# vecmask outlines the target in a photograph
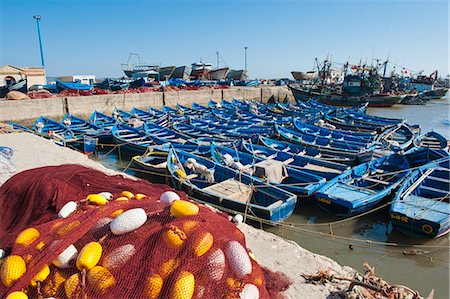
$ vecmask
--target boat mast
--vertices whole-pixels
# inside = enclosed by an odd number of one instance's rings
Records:
[[[384,62],[383,77],[383,79],[386,75],[387,65],[389,60],[389,56],[388,59]]]
[[[217,69],[219,69],[219,53],[217,49],[216,51],[216,55]]]

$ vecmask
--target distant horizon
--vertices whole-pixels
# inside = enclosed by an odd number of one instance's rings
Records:
[[[115,1],[57,1],[53,0],[33,1],[19,1],[5,0],[0,3],[2,20],[0,24],[1,39],[0,56],[2,65],[8,64],[20,67],[41,65],[36,25],[33,15],[41,15],[41,31],[47,76],[56,77],[67,75],[94,75],[99,78],[123,76],[121,64],[127,62],[129,53],[139,53],[142,62],[164,66],[172,65],[177,66],[187,65],[202,60],[216,66],[216,50],[221,55],[220,66],[226,65],[232,69],[244,69],[244,47],[248,47],[248,69],[250,78],[292,78],[291,71],[309,71],[313,69],[315,57],[321,62],[329,55],[334,62],[357,64],[361,61],[371,63],[373,58],[382,62],[389,58],[398,73],[403,67],[415,73],[423,70],[426,76],[436,70],[442,78],[449,74],[448,1],[442,1],[257,1],[135,1],[131,2]]]

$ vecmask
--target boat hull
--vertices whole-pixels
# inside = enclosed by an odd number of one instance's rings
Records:
[[[349,107],[353,107],[358,106],[367,102],[369,107],[390,107],[401,102],[404,97],[402,96],[380,96],[358,97],[354,97],[331,94],[323,94],[311,91],[307,91],[290,86],[289,87],[295,98],[297,102],[304,102],[313,99],[318,101],[324,104],[334,106]]]
[[[243,81],[247,79],[248,75],[248,71],[246,70],[230,70],[225,78],[238,81]]]
[[[225,68],[221,68],[213,70],[210,71],[209,74],[211,80],[221,80],[225,79],[229,71],[229,68],[227,67]]]
[[[181,67],[176,67],[174,71],[172,72],[171,77],[171,78],[180,79],[185,81],[188,80],[190,75],[192,71],[192,68],[189,66],[179,66]]]

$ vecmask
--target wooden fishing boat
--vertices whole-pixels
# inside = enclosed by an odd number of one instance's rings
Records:
[[[260,119],[252,115],[248,116],[238,116],[234,110],[227,109],[223,108],[222,109],[212,108],[211,111],[214,117],[220,120],[229,121],[244,121],[256,123],[263,124],[267,121],[266,120]]]
[[[207,107],[211,109],[212,108],[219,108],[218,105],[218,103],[212,100],[211,99],[208,103]],[[220,104],[219,106],[221,106]]]
[[[293,157],[283,160],[281,156],[277,158],[276,156],[270,159],[266,159],[234,149],[227,147],[221,147],[213,144],[211,147],[211,157],[214,162],[234,169],[238,171],[258,178],[273,185],[302,197],[308,197],[323,184],[327,179],[314,173],[305,167],[290,167],[290,164],[294,161]]]
[[[435,160],[448,156],[448,153],[435,151],[426,149],[420,149],[406,154],[395,154],[387,156],[359,165],[324,184],[315,194],[317,204],[326,211],[339,216],[348,217],[363,213],[370,210],[381,202],[389,197],[402,182],[411,172],[411,168],[419,167]]]
[[[297,155],[286,152],[280,151],[260,145],[250,143],[242,140],[241,149],[261,159],[272,159],[280,161],[292,161],[286,166],[290,167],[300,169],[318,176],[323,177],[328,180],[336,176],[349,169],[348,165],[338,163],[320,159],[305,155]]]
[[[296,131],[279,126],[275,124],[275,128],[281,138],[286,140],[295,142],[301,144],[314,147],[321,149],[325,149],[333,151],[340,153],[347,153],[357,155],[363,153],[369,153],[371,156],[371,152],[376,148],[372,144],[368,143],[352,143],[335,139],[330,138],[311,135],[306,134],[302,132]]]
[[[265,183],[258,179],[201,157],[185,152],[171,149],[168,156],[167,163],[172,182],[175,187],[184,191],[194,198],[203,202],[212,204],[217,207],[230,211],[246,215],[252,215],[275,223],[284,221],[291,215],[295,207],[298,198],[293,194],[271,185]]]
[[[144,122],[150,121],[154,121],[159,118],[163,116],[165,114],[160,114],[156,115],[140,109],[135,107],[132,107],[134,108],[130,111],[130,115],[139,119]]]
[[[175,131],[169,128],[160,126],[151,122],[147,122],[144,126],[144,130],[147,135],[151,136],[156,144],[173,143],[178,143],[183,144],[188,143],[192,143],[192,138],[186,135]]]
[[[140,130],[126,125],[121,123],[116,123],[112,129],[111,132],[114,142],[119,148],[121,154],[124,153],[134,156],[135,155],[141,155],[145,153],[148,147],[155,144],[153,137],[144,132]]]
[[[327,127],[331,127],[336,128],[342,130],[357,132],[370,133],[374,133],[381,134],[384,129],[384,127],[370,125],[359,122],[355,123],[356,122],[349,122],[348,120],[344,120],[339,118],[326,115],[321,118],[321,119],[324,125],[325,123]],[[320,122],[320,120],[316,120],[316,125]],[[321,126],[325,126],[320,124],[319,124]]]
[[[349,155],[345,154],[341,155],[338,154],[334,151],[329,151],[325,149],[320,149],[306,146],[294,143],[291,143],[284,141],[267,138],[268,137],[259,136],[259,143],[264,146],[271,149],[275,150],[279,152],[285,152],[294,155],[307,156],[333,162],[349,165],[355,165],[357,158],[355,155]]]
[[[309,122],[302,122],[305,123],[310,124],[315,126],[319,128],[323,128],[325,129],[332,130],[335,132],[346,135],[349,135],[365,139],[371,140],[375,140],[377,139],[379,135],[375,131],[371,131],[363,132],[336,128],[336,126],[331,125],[325,122],[324,119],[320,118]]]
[[[210,108],[203,106],[195,102],[193,102],[192,105],[192,109],[203,113],[203,114],[208,113],[210,112]]]
[[[193,138],[213,138],[221,143],[229,141],[229,139],[237,140],[243,137],[242,135],[236,133],[228,132],[222,132],[214,130],[211,130],[207,127],[194,126],[190,124],[183,123],[173,125],[173,129],[185,135],[189,136]]]
[[[172,123],[171,118],[169,113],[165,113],[161,114],[157,113],[154,114],[134,107],[130,112],[130,114],[144,122],[151,122],[164,127],[167,127]]]
[[[178,110],[173,108],[166,105],[164,105],[162,109],[163,112],[165,113],[169,113],[177,115],[178,114],[182,114],[182,112]]]
[[[112,117],[118,121],[126,123],[127,122],[134,117],[133,116],[133,115],[128,112],[123,110],[116,107],[115,107],[112,113]]]
[[[94,111],[92,115],[90,117],[90,123],[91,123],[99,127],[110,131],[116,123],[117,121],[112,117],[103,113],[96,111]]]
[[[372,134],[360,136],[356,135],[342,131],[336,130],[332,130],[328,128],[324,128],[302,122],[296,117],[293,122],[295,129],[303,133],[316,136],[324,137],[337,140],[346,142],[351,143],[370,144],[374,142],[376,135]],[[369,135],[371,137],[365,137]]]
[[[333,120],[338,121],[345,124],[363,128],[366,130],[370,130],[380,132],[380,133],[390,128],[394,127],[399,126],[405,123],[405,120],[397,123],[391,123],[376,121],[372,118],[368,117],[364,117],[356,118],[352,116],[347,113],[337,113],[333,116]],[[355,113],[351,115],[356,115]]]
[[[58,122],[48,118],[41,116],[36,121],[33,126],[34,131],[39,135],[43,137],[48,138],[52,140],[57,144],[63,146],[69,145],[71,143],[75,142],[81,138],[75,135],[74,132],[64,125]]]
[[[269,136],[273,135],[273,130],[272,126],[259,126],[253,123],[243,122],[232,122],[228,123],[219,121],[207,121],[203,120],[191,119],[190,121],[190,125],[197,127],[205,131],[216,132],[224,135],[224,137],[250,139],[256,141],[259,135]]]
[[[449,148],[449,141],[445,137],[438,133],[434,131],[430,131],[426,133],[417,137],[414,141],[414,145],[417,147],[424,147],[434,149],[439,149],[448,150]]]
[[[168,183],[167,173],[167,157],[168,153],[165,151],[160,151],[150,146],[148,151],[142,155],[132,157],[131,162],[131,167],[134,171],[139,173],[153,183]]]
[[[309,109],[313,108],[311,107],[319,108],[323,110],[325,109],[331,112],[335,111],[340,108],[334,106],[325,104],[313,99],[307,99],[309,100],[303,102],[297,103],[297,105],[302,107],[306,107]],[[346,109],[353,111],[362,113],[366,113],[368,105],[368,102],[364,102],[359,105],[351,107],[347,107]]]
[[[390,216],[393,227],[408,236],[415,238],[436,238],[444,235],[450,231],[450,162],[449,157],[445,157],[437,161],[427,164],[411,173],[402,184],[394,196],[390,209]]]
[[[62,123],[75,133],[79,135],[84,135],[95,138],[98,138],[98,141],[102,144],[111,144],[113,141],[112,136],[109,130],[99,127],[83,119],[77,117],[70,114],[66,114],[62,119]]]
[[[140,174],[140,176],[145,178],[153,183],[161,183],[170,184],[170,182],[167,167],[167,157],[170,149],[172,148],[188,152],[193,154],[210,157],[210,145],[177,144],[173,144],[165,143],[167,144],[149,146],[145,154],[132,157],[131,162],[131,168],[136,172]]]
[[[159,110],[155,108],[150,107],[148,110],[149,114],[153,115],[154,116],[158,116],[158,117],[163,115],[167,113],[165,112],[164,112],[161,110]]]
[[[368,115],[363,113],[353,111],[345,108],[341,110],[345,113],[345,117],[349,117],[355,120],[360,120],[358,121],[364,122],[368,124],[381,125],[400,125],[405,123],[406,121],[403,119],[390,118],[375,116]],[[340,116],[341,118],[344,116]]]
[[[416,138],[416,134],[415,134],[408,125],[401,124],[403,125],[398,125],[390,129],[383,132],[380,136],[380,141],[384,144],[387,149],[393,149],[397,151],[400,150],[406,150],[413,146],[414,139]]]

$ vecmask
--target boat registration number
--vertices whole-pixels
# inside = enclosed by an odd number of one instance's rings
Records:
[[[390,214],[391,219],[395,219],[403,222],[408,222],[408,217],[406,216],[396,215],[394,214]]]
[[[319,197],[318,200],[320,202],[322,202],[327,204],[331,204],[331,200],[325,198]]]

